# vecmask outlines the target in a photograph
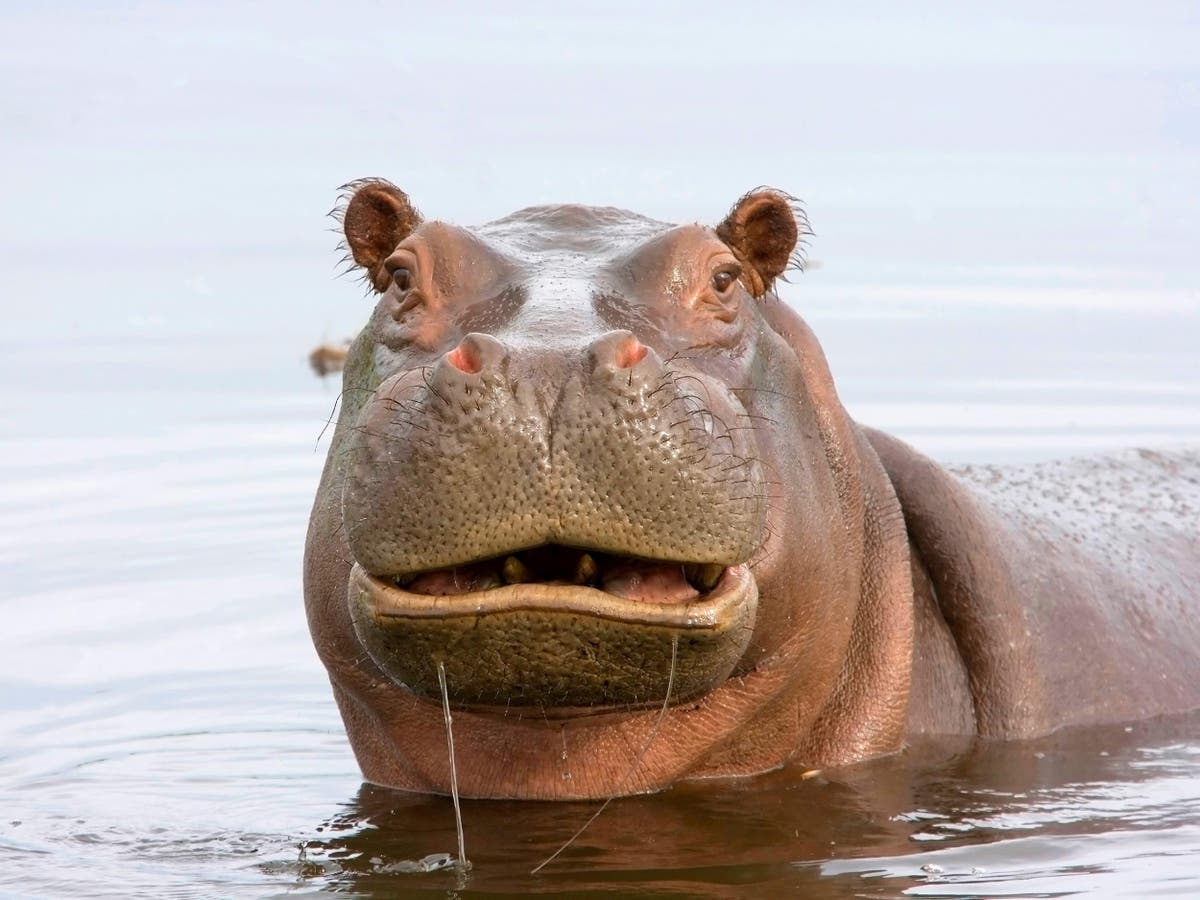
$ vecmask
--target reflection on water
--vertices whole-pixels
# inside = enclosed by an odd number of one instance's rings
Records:
[[[0,896],[235,896],[476,892],[721,896],[770,895],[801,886],[812,896],[1030,896],[1096,889],[1111,897],[1200,890],[1192,857],[1200,853],[1200,723],[1190,720],[1079,733],[1030,744],[922,746],[900,757],[807,780],[785,771],[743,782],[685,785],[662,795],[616,801],[562,857],[535,878],[530,871],[585,821],[594,805],[467,802],[464,811],[470,873],[445,867],[456,841],[450,802],[362,787],[301,612],[299,573],[303,531],[328,436],[317,441],[337,397],[337,386],[315,382],[305,367],[303,334],[110,341],[7,340],[0,355],[0,613]],[[1094,448],[1200,440],[1194,313],[1092,314],[1078,342],[1064,342],[1061,311],[857,318],[819,307],[805,310],[825,341],[850,409],[947,459],[1020,460]],[[1005,347],[1021,333],[1031,348],[1061,347],[1013,364]]]
[[[472,842],[470,873],[418,872],[421,860],[438,867],[450,857],[433,851],[454,846],[454,823],[444,800],[406,796],[367,786],[304,847],[303,859],[291,864],[295,873],[316,869],[327,885],[342,884],[368,895],[385,894],[404,870],[408,890],[444,891],[459,881],[479,892],[631,890],[692,896],[727,896],[739,890],[780,897],[803,885],[807,896],[891,896],[903,889],[914,896],[1009,896],[1101,885],[1109,892],[1155,892],[1155,864],[1144,861],[1148,853],[1158,858],[1164,887],[1179,874],[1164,858],[1196,850],[1200,834],[1200,745],[1200,718],[1091,730],[1047,740],[1001,745],[946,742],[911,748],[904,756],[810,779],[790,770],[743,782],[680,786],[664,795],[615,801],[571,849],[534,880],[529,865],[551,853],[595,808],[588,805],[472,802],[463,808]],[[1086,866],[1098,875],[1089,883],[1071,878]]]

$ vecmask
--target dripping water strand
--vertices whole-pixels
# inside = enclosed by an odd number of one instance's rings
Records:
[[[451,793],[456,823],[458,854],[458,867],[465,870],[470,867],[465,851],[465,841],[457,779],[452,720],[449,703],[447,681],[443,661],[438,661],[437,666],[446,730],[451,780]]]
[[[618,784],[616,789],[572,836],[552,854],[530,871],[531,876],[537,874],[573,844],[594,822],[629,782],[637,771],[650,747],[658,735],[666,715],[671,695],[676,670],[678,643],[678,635],[672,637],[671,661],[666,693],[653,728],[625,776]]]

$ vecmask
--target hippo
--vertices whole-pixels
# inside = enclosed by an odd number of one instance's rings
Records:
[[[776,281],[798,266],[808,223],[794,198],[770,187],[750,191],[715,225],[673,225],[612,207],[536,206],[471,229],[423,217],[403,190],[383,179],[348,184],[338,208],[350,258],[379,302],[345,356],[340,411],[306,536],[304,583],[308,622],[362,773],[373,784],[419,792],[482,798],[590,799],[656,791],[685,780],[753,775],[788,765],[828,769],[898,752],[921,735],[969,735],[999,740],[1030,738],[1067,726],[1128,721],[1200,708],[1200,452],[1136,452],[1015,467],[942,467],[899,440],[854,422],[842,406],[816,336],[775,291]]]

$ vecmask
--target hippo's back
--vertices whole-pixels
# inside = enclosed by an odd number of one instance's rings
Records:
[[[1018,466],[961,466],[950,469],[1004,523],[993,551],[1006,555],[1018,606],[1022,609],[1029,654],[1043,680],[1043,699],[1058,724],[1112,721],[1185,710],[1200,705],[1200,448],[1165,451],[1136,450]]]
[[[1166,451],[1136,450],[1015,466],[971,465],[948,467],[994,509],[1032,538],[1045,542],[1047,550],[1075,548],[1085,551],[1093,565],[1109,571],[1119,580],[1128,580],[1135,594],[1189,601],[1192,615],[1200,614],[1200,447]]]

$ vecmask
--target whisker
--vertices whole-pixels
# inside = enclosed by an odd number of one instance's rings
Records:
[[[319,447],[320,442],[328,428],[333,424],[342,396],[346,391],[342,390],[335,399],[333,405],[327,418],[314,444],[314,453]]]
[[[470,863],[466,856],[463,824],[458,789],[452,724],[444,662],[439,660],[437,664],[439,685],[441,690],[443,709],[447,738],[451,779],[451,793],[456,822],[458,853],[457,867],[465,870],[470,868]]]
[[[667,712],[676,672],[678,644],[678,635],[673,635],[671,661],[666,693],[656,721],[644,744],[626,775],[618,785],[614,794],[609,796],[585,823],[560,847],[550,856],[532,870],[530,874],[534,876],[571,846],[604,811],[616,796],[626,785],[639,768],[647,752],[659,733]]]

